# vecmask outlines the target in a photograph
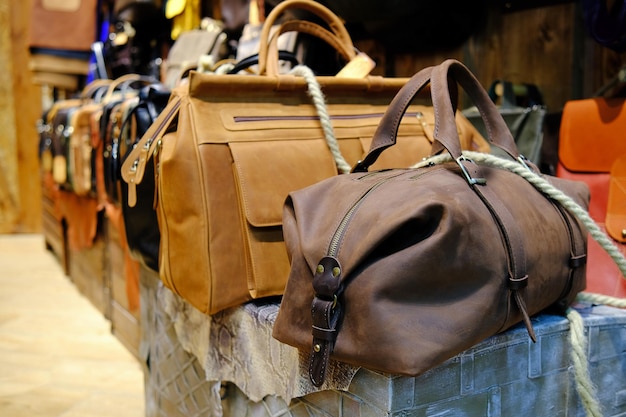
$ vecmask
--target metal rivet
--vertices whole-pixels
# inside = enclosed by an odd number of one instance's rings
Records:
[[[339,267],[334,267],[332,271],[333,278],[334,277],[340,276],[339,275],[341,271]]]
[[[321,347],[320,344],[315,344],[313,349],[314,349],[315,352],[318,353],[321,351]]]
[[[626,238],[626,229],[622,229],[621,233],[622,237],[622,238]]]
[[[316,270],[317,274],[322,274],[324,271],[324,266],[320,264],[321,265],[318,265]]]

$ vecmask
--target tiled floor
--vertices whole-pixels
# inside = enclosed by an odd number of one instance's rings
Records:
[[[43,237],[38,235],[0,235],[0,416],[7,417],[140,417],[144,415],[144,383],[142,369],[137,361],[110,332],[110,323],[81,295],[63,273],[54,257],[45,250]]]

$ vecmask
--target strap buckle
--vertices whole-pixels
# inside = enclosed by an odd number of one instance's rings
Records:
[[[463,174],[470,185],[486,185],[487,182],[485,178],[473,178],[465,167],[462,162],[465,161],[472,163],[474,163],[472,160],[462,155],[456,159],[456,163],[459,165]]]

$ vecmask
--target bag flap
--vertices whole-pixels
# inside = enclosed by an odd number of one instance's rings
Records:
[[[310,140],[274,141],[229,143],[234,162],[234,169],[238,184],[242,209],[248,222],[255,227],[279,226],[282,224],[282,213],[285,200],[288,194],[292,191],[306,187],[329,177],[337,175],[337,168],[324,140],[320,139]]]
[[[611,169],[609,188],[608,202],[606,220],[605,226],[608,233],[612,238],[621,243],[626,243],[626,154],[623,154],[616,160]]]
[[[615,99],[592,98],[588,99],[568,101],[564,106],[559,137],[559,160],[569,171],[590,172],[609,172],[616,158],[621,155],[626,154],[626,142],[623,136],[626,129],[626,107],[623,98]]]

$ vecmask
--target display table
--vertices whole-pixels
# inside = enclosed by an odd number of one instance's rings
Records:
[[[148,417],[199,416],[207,417],[236,416],[272,417],[277,416],[371,417],[378,416],[583,416],[584,412],[576,391],[570,358],[569,321],[561,316],[541,315],[533,320],[538,340],[536,344],[531,342],[524,327],[518,326],[483,342],[418,377],[390,375],[334,362],[325,385],[318,389],[309,383],[306,368],[306,355],[271,338],[271,327],[280,305],[276,302],[252,303],[211,316],[204,315],[163,286],[154,272],[143,269],[141,281],[142,322],[144,333],[142,351],[146,361],[146,408]],[[584,319],[591,376],[596,385],[605,416],[622,416],[626,411],[626,311],[600,306],[579,309]]]

